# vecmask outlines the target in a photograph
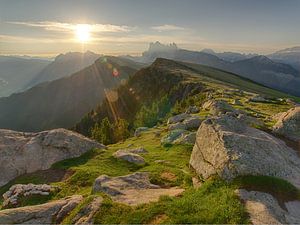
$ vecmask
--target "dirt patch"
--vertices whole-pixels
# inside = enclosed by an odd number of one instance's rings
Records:
[[[160,177],[165,180],[170,181],[176,181],[177,180],[177,176],[174,174],[170,172],[163,172]]]
[[[171,188],[165,189],[161,188],[155,189],[139,189],[141,190],[136,189],[122,190],[122,195],[112,196],[112,199],[117,202],[126,204],[131,205],[138,205],[147,203],[151,202],[155,202],[159,200],[160,196],[169,196],[173,197],[180,196],[184,191],[184,189],[178,188],[174,187],[176,188]]]
[[[69,170],[57,169],[50,169],[46,170],[43,170],[32,173],[26,174],[28,176],[35,176],[44,181],[44,183],[50,183],[63,181],[67,179],[72,175],[74,174],[74,171]]]
[[[149,222],[149,224],[161,224],[169,218],[167,215],[163,214],[159,215],[157,215],[154,219]]]

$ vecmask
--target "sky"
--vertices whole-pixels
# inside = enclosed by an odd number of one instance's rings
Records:
[[[252,53],[267,54],[281,49],[300,45],[300,0],[154,0],[0,0],[0,54],[42,55],[49,56],[71,51],[83,51],[90,50],[98,53],[118,55],[123,54],[139,54],[147,49],[150,42],[159,41],[166,44],[175,42],[181,48],[193,50],[200,50],[206,48],[211,48],[218,52],[229,51],[234,51],[246,53]],[[78,29],[78,24],[87,24],[88,35]]]

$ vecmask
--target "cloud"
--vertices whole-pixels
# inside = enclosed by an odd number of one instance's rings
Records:
[[[167,31],[181,31],[186,29],[184,28],[179,26],[167,24],[164,25],[156,26],[151,27],[153,28],[152,29],[160,32]]]
[[[25,22],[11,21],[6,23],[12,24],[25,26],[42,28],[42,29],[50,31],[67,32],[76,30],[77,24],[70,23],[66,23],[51,21],[30,22]],[[86,24],[90,26],[91,33],[92,32],[96,33],[105,32],[113,32],[111,33],[120,32],[129,32],[135,28],[123,25],[103,24]]]

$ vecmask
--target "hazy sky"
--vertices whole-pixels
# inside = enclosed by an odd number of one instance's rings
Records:
[[[109,54],[139,53],[147,49],[149,42],[159,41],[163,43],[175,42],[182,48],[198,50],[205,48],[211,48],[217,51],[230,51],[268,53],[282,48],[300,45],[300,0],[0,0],[0,54],[16,54],[53,55],[61,52],[87,50]],[[76,24],[89,24],[90,40],[83,44],[76,37]]]

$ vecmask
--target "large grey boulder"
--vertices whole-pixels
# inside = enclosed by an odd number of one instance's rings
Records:
[[[128,151],[124,150],[118,150],[112,155],[116,158],[122,160],[138,165],[144,165],[146,163],[143,157],[135,153],[132,153]]]
[[[23,174],[48,169],[56,162],[66,159],[77,157],[90,150],[93,148],[105,148],[105,146],[87,138],[77,133],[64,129],[58,129],[36,133],[26,133],[0,129],[0,186],[4,185],[11,180]]]
[[[183,135],[190,133],[186,130],[180,129],[175,129],[177,130],[172,130],[167,133],[169,134],[167,134],[161,138],[161,144],[163,145],[168,144],[172,144],[179,138]]]
[[[202,178],[206,179],[216,174],[225,179],[230,180],[238,176],[247,175],[263,175],[280,177],[289,181],[300,188],[300,160],[295,151],[290,148],[282,141],[265,132],[248,126],[233,116],[227,115],[226,115],[205,120],[198,129],[195,143],[190,160],[190,164]]]
[[[196,136],[196,132],[191,132],[189,133],[181,135],[178,139],[177,139],[172,143],[176,144],[188,144],[193,145],[195,144]]]
[[[181,121],[183,122],[178,122],[174,124],[170,124],[168,127],[168,130],[178,130],[176,129],[189,130],[198,129],[202,121],[200,117],[198,116],[191,116]]]
[[[151,184],[148,172],[138,172],[137,173],[131,174],[125,176],[115,177],[110,177],[106,175],[102,175],[95,180],[93,187],[93,193],[103,192],[109,195],[115,201],[123,203],[130,205],[137,205],[151,202],[159,200],[159,197],[163,195],[174,196],[180,195],[184,190],[180,188],[175,187],[171,188],[162,188],[157,185]]]
[[[273,128],[273,132],[274,132],[283,136],[284,136],[289,139],[296,141],[300,141],[300,107],[295,107],[286,112],[279,115],[277,123],[275,124]]]
[[[206,110],[210,112],[210,114],[215,115],[225,114],[227,112],[235,112],[236,110],[229,104],[226,101],[222,100],[209,100],[202,105],[202,109]]]
[[[59,224],[82,200],[82,196],[76,195],[71,197],[47,203],[41,205],[29,206],[11,209],[3,210],[0,211],[0,224]]]
[[[242,189],[236,190],[236,192],[245,205],[245,207],[250,217],[251,222],[255,225],[258,224],[300,224],[300,201],[285,202],[285,210],[280,206],[277,200],[271,195],[267,193],[260,192],[254,191],[249,191]]]

